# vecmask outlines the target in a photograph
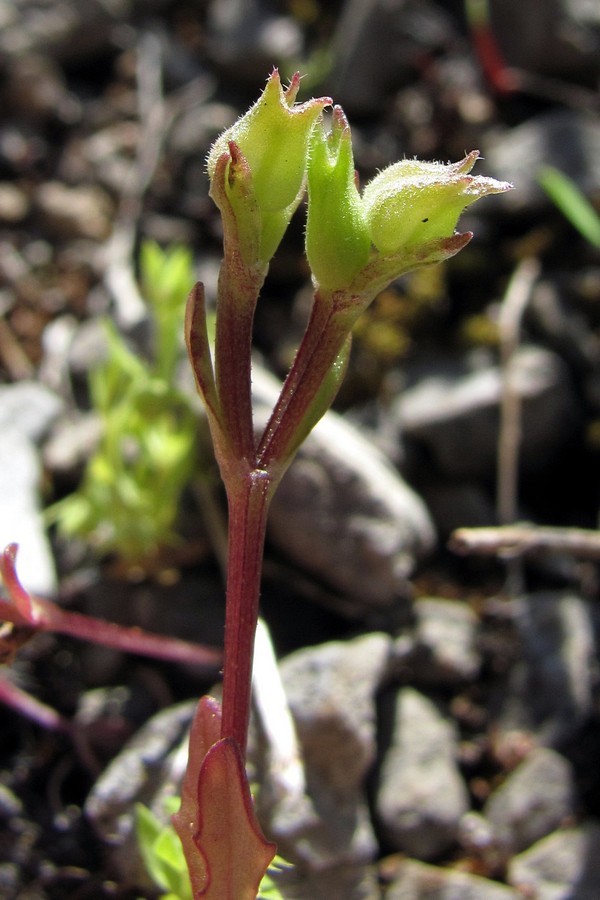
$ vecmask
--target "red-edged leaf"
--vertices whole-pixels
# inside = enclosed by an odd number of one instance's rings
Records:
[[[242,757],[236,742],[231,738],[220,739],[221,717],[220,705],[215,699],[205,696],[199,702],[191,728],[188,764],[182,786],[181,808],[172,818],[174,827],[182,843],[192,886],[193,900],[255,900],[261,880],[276,851],[275,845],[265,840],[256,818]]]
[[[212,697],[204,696],[199,701],[192,724],[190,733],[188,765],[183,780],[180,810],[172,816],[173,825],[181,841],[189,872],[194,897],[201,896],[208,882],[207,866],[203,857],[193,840],[198,828],[198,787],[201,766],[208,751],[220,738],[221,722],[221,712],[219,702]]]
[[[263,877],[276,852],[276,844],[266,841],[256,818],[242,757],[238,746],[232,738],[224,738],[211,747],[202,763],[198,785],[198,818],[199,826],[194,842],[205,861],[207,881],[204,888],[193,896],[211,900],[255,900]]]

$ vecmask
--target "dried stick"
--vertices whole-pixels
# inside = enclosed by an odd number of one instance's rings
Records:
[[[514,357],[519,345],[522,317],[531,296],[533,286],[539,274],[539,262],[533,258],[526,258],[519,264],[512,277],[502,303],[499,322],[502,383],[500,410],[500,422],[497,469],[497,493],[496,504],[498,521],[502,524],[514,522],[517,516],[519,450],[521,437],[521,401],[514,383],[512,371]]]
[[[528,524],[516,524],[497,527],[469,528],[460,528],[452,534],[448,545],[451,550],[462,555],[498,555],[503,557],[516,558],[532,552],[540,552],[565,553],[577,558],[590,559],[600,559],[600,531],[576,528],[566,528]]]

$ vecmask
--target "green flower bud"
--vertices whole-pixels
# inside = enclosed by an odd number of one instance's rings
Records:
[[[324,107],[331,104],[330,98],[312,99],[300,105],[294,102],[299,89],[300,77],[296,73],[287,89],[282,88],[279,73],[274,69],[259,100],[239,119],[216,140],[209,153],[207,164],[212,184],[212,195],[220,207],[224,193],[231,204],[239,227],[241,240],[248,227],[256,229],[258,216],[259,244],[258,253],[260,262],[268,262],[274,252],[303,194],[310,134]],[[224,155],[229,156],[229,165],[224,169],[217,164]],[[223,178],[223,184],[215,185],[215,179]]]
[[[486,177],[469,175],[479,155],[478,151],[472,151],[460,162],[449,164],[403,160],[389,166],[366,185],[363,194],[364,213],[369,226],[373,244],[383,256],[414,253],[420,247],[450,238],[464,209],[479,198],[510,189],[511,185]]]
[[[344,289],[366,264],[369,258],[371,242],[363,214],[361,199],[356,184],[350,129],[341,107],[335,106],[331,130],[327,135],[321,128],[315,128],[312,134],[308,167],[308,207],[306,233],[306,252],[313,275],[319,287],[329,290]]]

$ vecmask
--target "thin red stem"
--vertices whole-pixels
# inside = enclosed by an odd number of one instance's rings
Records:
[[[256,300],[262,281],[262,276],[253,277],[236,256],[222,266],[219,284],[216,321],[215,364],[216,385],[224,428],[236,457],[250,461],[254,456],[254,443],[251,392],[251,359],[252,325]]]
[[[235,489],[228,485],[229,513],[227,578],[227,591],[221,737],[233,737],[245,757],[250,710],[254,639],[258,615],[265,530],[272,483],[267,472],[259,470],[247,471]]]
[[[260,466],[274,471],[285,455],[287,448],[305,413],[312,403],[341,350],[357,315],[346,297],[343,305],[336,305],[335,298],[325,300],[317,294],[304,336],[258,447],[257,459]]]

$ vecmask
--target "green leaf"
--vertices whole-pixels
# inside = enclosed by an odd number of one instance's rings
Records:
[[[159,314],[166,308],[174,307],[181,313],[186,295],[193,280],[193,258],[190,248],[176,245],[163,251],[154,241],[144,241],[140,251],[140,268],[142,287],[146,298]]]
[[[148,873],[155,884],[164,889],[169,888],[168,879],[165,874],[164,862],[154,852],[155,843],[161,832],[163,826],[158,819],[147,807],[138,803],[135,808],[136,833],[141,854]]]
[[[181,844],[171,824],[164,824],[144,805],[136,803],[135,814],[138,843],[148,874],[157,886],[169,892],[160,899],[176,898],[176,900],[192,900],[192,893],[184,855]]]

